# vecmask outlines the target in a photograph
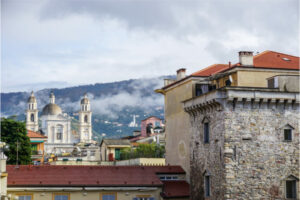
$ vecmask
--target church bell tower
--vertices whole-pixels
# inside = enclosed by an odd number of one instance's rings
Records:
[[[37,132],[39,130],[38,119],[38,115],[37,102],[33,92],[32,90],[31,95],[28,99],[27,103],[26,118],[26,126],[27,130],[29,130]]]
[[[90,143],[92,138],[92,118],[92,114],[90,106],[90,102],[88,98],[87,99],[87,94],[85,94],[80,103],[79,120],[79,128],[80,138],[80,142],[86,143]]]

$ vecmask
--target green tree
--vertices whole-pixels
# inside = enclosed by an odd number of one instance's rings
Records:
[[[165,154],[165,147],[154,143],[150,144],[139,144],[135,149],[131,148],[127,148],[121,149],[121,160],[125,160],[135,158],[163,158]]]
[[[6,157],[7,155],[7,163],[10,164],[16,164],[17,160],[17,141],[18,143],[18,164],[30,164],[31,162],[31,149],[30,140],[28,136],[27,138],[27,132],[26,127],[24,122],[19,122],[12,119],[1,118],[1,141],[4,142],[9,145],[9,147],[5,152]]]

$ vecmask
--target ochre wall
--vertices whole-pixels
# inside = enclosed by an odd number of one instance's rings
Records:
[[[182,105],[182,101],[192,98],[193,92],[193,81],[189,81],[167,91],[165,95],[165,117],[166,123],[165,127],[166,133],[166,164],[175,165],[181,165],[186,172],[187,176],[187,180],[189,183],[190,163],[190,147],[190,126],[189,117],[187,113],[183,109]]]
[[[282,74],[286,75],[289,74],[299,74],[299,72],[287,71],[280,72],[262,71],[239,71],[237,72],[238,76],[237,81],[238,79],[238,86],[242,86],[261,87],[267,87],[267,78],[271,78],[270,77]]]
[[[116,200],[131,200],[135,197],[142,196],[153,197],[157,200],[161,200],[160,195],[161,190],[159,187],[157,190],[151,191],[142,191],[144,192],[136,191],[86,191],[56,192],[33,192],[27,191],[29,192],[17,192],[9,191],[8,194],[12,194],[12,197],[16,196],[17,194],[22,195],[31,195],[33,196],[33,200],[53,200],[54,198],[54,194],[58,194],[59,193],[63,194],[67,194],[70,196],[69,200],[101,200],[100,196],[101,196],[102,193],[113,193],[117,196]],[[86,195],[83,194],[86,193]]]

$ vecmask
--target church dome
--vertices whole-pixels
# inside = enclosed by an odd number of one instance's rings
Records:
[[[50,103],[51,104],[48,104],[44,107],[42,111],[42,115],[57,115],[62,113],[62,111],[60,107],[58,105]]]

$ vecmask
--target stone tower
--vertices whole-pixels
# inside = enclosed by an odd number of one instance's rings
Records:
[[[26,127],[28,130],[37,131],[38,131],[39,128],[38,123],[38,115],[37,102],[33,92],[32,90],[31,95],[30,97],[29,97],[27,102],[28,106],[26,112]]]
[[[86,95],[86,93],[80,103],[79,120],[79,128],[80,138],[80,142],[90,143],[91,142],[92,134],[92,124],[91,122],[92,118],[92,114],[90,106],[90,102]]]

